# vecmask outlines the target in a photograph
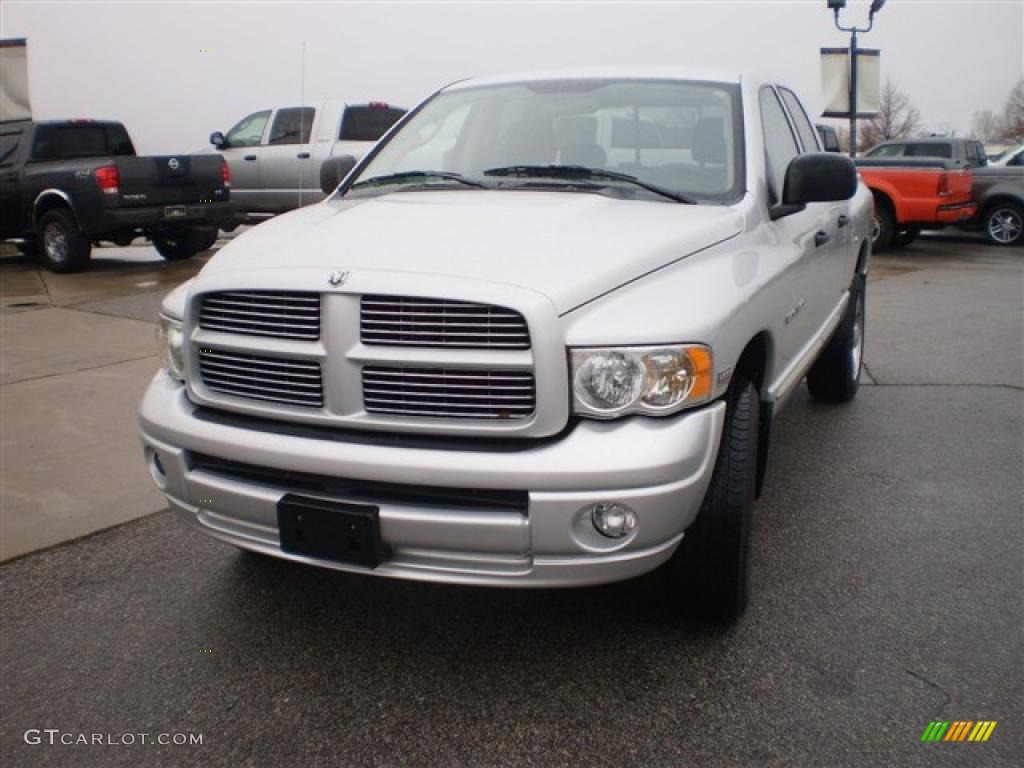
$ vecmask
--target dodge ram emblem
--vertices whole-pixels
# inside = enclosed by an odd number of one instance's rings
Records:
[[[173,171],[179,170],[180,164],[177,158],[172,157],[168,161],[168,167]]]
[[[333,287],[338,287],[346,282],[350,274],[348,271],[334,270],[328,277],[328,283]]]

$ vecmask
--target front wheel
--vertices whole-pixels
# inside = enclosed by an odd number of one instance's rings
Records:
[[[810,394],[816,401],[837,403],[848,402],[854,398],[859,388],[859,381],[862,368],[865,335],[864,331],[866,295],[866,278],[858,273],[851,285],[849,303],[843,318],[834,335],[808,373],[807,383]]]
[[[752,516],[755,495],[759,421],[759,398],[757,390],[749,380],[737,377],[732,384],[727,400],[726,418],[711,480],[700,510],[666,568],[673,601],[678,603],[686,614],[694,618],[730,623],[741,617],[749,602]]]
[[[997,245],[1006,246],[1020,244],[1024,238],[1024,209],[1019,205],[1010,202],[998,203],[987,209],[983,217],[983,229],[989,242]]]

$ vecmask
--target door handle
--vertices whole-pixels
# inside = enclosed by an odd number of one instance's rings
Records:
[[[829,234],[824,231],[819,231],[815,234],[814,241],[816,247],[820,247],[829,242],[831,238]]]
[[[301,152],[297,154],[297,158],[302,159],[309,159],[310,157],[310,153],[308,152]]]
[[[841,228],[847,226],[850,220],[846,214],[840,214],[837,221],[838,227]]]
[[[257,160],[257,156],[255,155],[248,155],[244,156],[244,161],[253,161]]]

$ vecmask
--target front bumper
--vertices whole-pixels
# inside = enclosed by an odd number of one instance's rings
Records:
[[[187,522],[207,534],[240,547],[301,562],[348,571],[439,582],[532,587],[572,586],[618,581],[650,571],[669,558],[698,511],[713,470],[726,408],[722,402],[668,419],[636,417],[615,422],[583,421],[558,439],[528,442],[509,440],[507,449],[472,450],[473,438],[462,438],[459,446],[409,444],[298,433],[201,418],[181,387],[160,371],[153,379],[140,406],[139,420],[146,457],[152,472],[154,455],[164,471],[158,482],[172,507]],[[288,492],[367,504],[367,499],[305,492],[284,478],[287,472],[397,485],[414,494],[417,487],[525,491],[525,508],[448,509],[425,500],[369,500],[378,506],[387,559],[374,570],[281,552],[277,523],[277,502]],[[624,540],[611,540],[598,534],[583,511],[592,503],[622,501],[637,511],[638,528]],[[209,468],[194,459],[201,455],[268,470],[265,480]]]

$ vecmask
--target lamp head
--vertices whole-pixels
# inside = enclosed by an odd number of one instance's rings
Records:
[[[873,16],[875,14],[881,10],[885,4],[887,0],[873,0],[869,10],[869,15]]]

